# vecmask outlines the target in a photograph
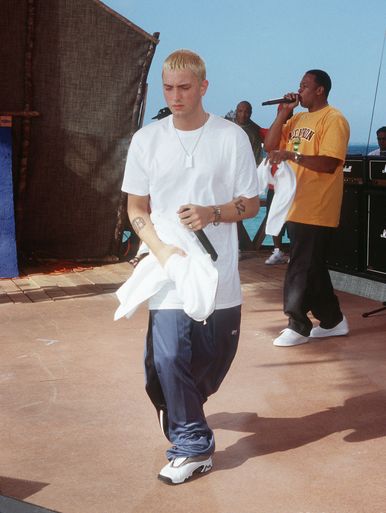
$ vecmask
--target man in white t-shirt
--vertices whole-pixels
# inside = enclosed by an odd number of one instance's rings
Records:
[[[173,284],[164,287],[149,300],[149,324],[145,359],[146,389],[157,410],[162,429],[172,446],[167,452],[168,463],[160,472],[159,479],[174,484],[182,483],[194,473],[210,471],[215,446],[213,433],[206,422],[203,405],[209,395],[218,389],[230,366],[235,355],[239,338],[241,311],[241,290],[238,269],[237,221],[255,216],[259,208],[256,166],[249,139],[240,126],[204,111],[202,100],[208,86],[204,61],[196,54],[187,50],[177,50],[164,61],[162,75],[164,96],[172,115],[142,128],[133,137],[128,154],[122,190],[128,193],[128,212],[131,224],[138,235],[163,266],[173,253],[184,255],[183,249],[165,243],[157,232],[152,220],[159,218],[177,220],[191,233],[204,229],[219,257],[215,264],[219,277],[214,311],[204,323],[193,320],[184,312],[181,301]]]

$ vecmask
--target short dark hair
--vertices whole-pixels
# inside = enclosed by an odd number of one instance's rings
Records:
[[[250,111],[252,112],[252,106],[250,102],[248,101],[245,100],[241,101],[238,103],[236,109],[239,105],[243,104],[246,104]]]
[[[325,92],[326,98],[327,98],[331,89],[332,83],[330,76],[324,71],[322,70],[317,69],[313,69],[308,71],[307,70],[306,74],[311,74],[315,77],[315,81],[318,85],[323,87]]]
[[[386,132],[386,126],[382,126],[384,127],[380,127],[376,132],[377,136],[378,134],[378,133],[382,132]]]

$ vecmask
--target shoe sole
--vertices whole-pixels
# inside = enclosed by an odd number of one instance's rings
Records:
[[[166,484],[174,486],[175,485],[182,484],[193,477],[194,475],[201,474],[208,472],[212,469],[213,465],[214,464],[203,464],[194,470],[187,476],[183,480],[179,481],[174,481],[170,478],[169,477],[158,474],[158,479],[165,483]]]
[[[302,341],[291,344],[282,344],[273,342],[273,345],[277,347],[291,347],[304,344],[309,343],[309,340],[304,340],[306,341]]]
[[[342,333],[329,334],[323,335],[314,335],[310,334],[309,337],[314,339],[321,338],[329,338],[341,336],[347,336],[349,333],[349,331]]]

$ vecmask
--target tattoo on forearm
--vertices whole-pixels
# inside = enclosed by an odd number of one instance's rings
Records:
[[[245,212],[246,208],[244,204],[242,199],[241,198],[235,201],[234,200],[234,204],[239,216],[240,216]]]
[[[146,226],[146,224],[145,220],[141,217],[135,217],[137,218],[133,219],[132,223],[131,223],[134,230],[137,234]]]

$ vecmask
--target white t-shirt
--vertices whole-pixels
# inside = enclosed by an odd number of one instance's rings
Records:
[[[178,131],[174,128],[172,115],[148,125],[134,134],[128,154],[122,188],[123,192],[143,196],[150,195],[150,204],[152,212],[173,219],[177,218],[177,212],[181,205],[191,203],[205,206],[224,204],[239,196],[250,198],[258,195],[256,164],[248,137],[244,131],[235,124],[211,113],[204,127],[191,131]],[[219,283],[216,296],[216,310],[241,305],[241,290],[238,269],[238,240],[236,223],[220,223],[219,227],[208,224],[204,231],[219,255],[215,264],[219,274]],[[172,285],[164,288],[149,301],[149,309],[159,309],[182,308],[182,304]],[[193,167],[186,167],[186,151],[191,152],[195,146],[193,157]]]
[[[372,151],[368,153],[368,156],[380,156],[380,148],[377,149]]]

